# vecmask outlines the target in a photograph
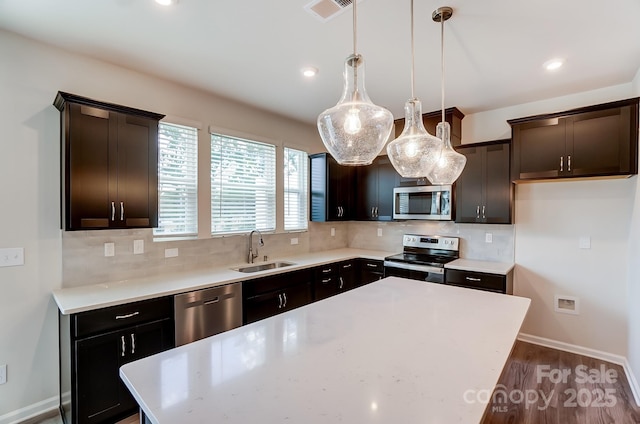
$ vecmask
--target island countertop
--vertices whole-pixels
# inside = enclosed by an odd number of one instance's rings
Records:
[[[529,299],[393,277],[388,278],[306,306],[125,365],[120,369],[120,375],[150,421],[155,424],[216,422],[237,423],[403,423],[479,423],[486,406],[486,396],[475,396],[481,390],[492,390],[496,384],[523,322],[530,303]]]

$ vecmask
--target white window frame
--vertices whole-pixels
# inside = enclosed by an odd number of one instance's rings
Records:
[[[277,145],[234,135],[225,134],[221,131],[210,130],[211,136],[211,152],[210,156],[211,166],[210,178],[211,186],[211,236],[217,236],[231,234],[245,233],[254,229],[266,232],[275,232],[277,224],[276,171]],[[246,206],[240,205],[243,201],[252,206],[256,215],[253,221],[247,220],[245,216],[238,214],[247,211]],[[253,158],[240,158],[240,148],[251,150],[250,155],[257,155]],[[242,199],[242,192],[248,193],[248,199]],[[229,221],[234,218],[238,219],[233,226]],[[249,186],[256,189],[252,195]],[[257,171],[255,177],[251,175],[251,171]],[[243,176],[247,176],[247,180],[241,180]]]
[[[309,186],[308,182],[309,176],[309,172],[308,153],[302,150],[285,146],[283,150],[283,189],[284,193],[283,198],[284,205],[283,216],[283,224],[285,232],[296,231],[308,231],[308,212]],[[290,171],[288,157],[289,151],[298,156],[298,165],[303,169],[291,170]],[[295,225],[291,226],[287,225],[288,217],[294,217]],[[296,198],[295,206],[288,203],[292,197]]]
[[[159,123],[158,140],[159,147],[158,160],[158,227],[153,229],[153,236],[155,240],[182,238],[196,238],[198,234],[198,145],[199,125],[192,123],[185,124],[164,120]],[[163,156],[168,149],[162,145],[168,140],[163,136],[163,126],[181,129],[191,133],[186,135],[195,136],[191,139],[185,138],[185,140],[194,143],[187,146],[185,151],[177,153],[183,156],[178,159],[187,163],[188,167],[182,175],[167,172],[163,163],[168,163],[169,159],[165,160]],[[163,193],[175,192],[180,191],[184,194],[183,198],[185,202],[182,206],[186,208],[181,212],[175,212],[175,225],[183,229],[173,230],[163,227],[167,225],[162,221],[171,219],[167,214],[166,209],[171,207],[175,208],[179,205],[172,205],[168,202],[163,202]],[[180,164],[173,163],[174,168]]]

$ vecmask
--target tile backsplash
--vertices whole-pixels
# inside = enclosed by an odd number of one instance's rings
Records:
[[[248,234],[202,239],[162,241],[154,242],[152,230],[148,229],[130,230],[86,231],[63,232],[62,242],[63,254],[63,287],[72,287],[201,269],[239,265],[247,262]],[[301,232],[263,235],[265,246],[258,248],[258,262],[262,261],[265,254],[271,260],[303,253],[347,247],[386,251],[396,253],[402,251],[402,234],[448,235],[461,238],[460,253],[462,258],[495,261],[510,262],[514,261],[514,228],[510,225],[457,224],[449,222],[406,221],[402,222],[355,222],[309,223],[309,231]],[[115,243],[115,256],[104,257],[104,243]],[[144,254],[133,254],[134,240],[144,240]],[[178,249],[178,257],[165,258],[165,249]],[[492,233],[492,243],[485,243],[485,233]],[[292,245],[291,238],[298,238],[298,244]],[[331,228],[335,228],[335,236],[331,236]],[[378,230],[382,231],[382,236],[378,236]],[[254,244],[258,244],[255,236]]]

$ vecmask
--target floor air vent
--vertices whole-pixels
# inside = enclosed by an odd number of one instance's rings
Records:
[[[314,0],[305,6],[305,10],[321,21],[326,22],[342,13],[346,9],[352,5],[352,0]],[[360,2],[363,0],[357,0]]]

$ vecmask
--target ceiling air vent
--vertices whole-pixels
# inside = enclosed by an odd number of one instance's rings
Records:
[[[304,7],[306,11],[321,21],[326,22],[343,12],[352,5],[352,0],[314,0]],[[362,0],[358,0],[360,3]]]

